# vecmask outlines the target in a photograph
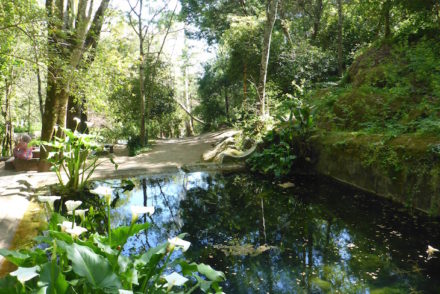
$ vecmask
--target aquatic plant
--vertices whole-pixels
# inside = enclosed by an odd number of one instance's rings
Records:
[[[30,292],[47,293],[191,293],[198,288],[205,292],[221,293],[221,287],[217,284],[225,279],[224,274],[204,264],[188,263],[183,257],[170,259],[174,251],[179,250],[185,251],[190,247],[190,242],[183,240],[184,234],[171,238],[166,242],[150,249],[142,254],[128,256],[121,254],[125,244],[130,237],[148,228],[149,223],[137,224],[139,214],[154,213],[153,209],[149,207],[136,207],[132,209],[133,214],[130,226],[122,226],[108,231],[108,236],[88,233],[86,229],[75,224],[75,218],[70,222],[57,213],[53,213],[47,231],[35,238],[37,244],[36,248],[13,251],[0,248],[0,254],[19,268],[0,281],[0,288],[2,293],[26,293]],[[78,203],[74,203],[71,207],[73,211]]]
[[[83,190],[95,170],[103,161],[98,162],[99,157],[95,154],[101,148],[95,141],[93,135],[79,133],[76,129],[72,131],[72,130],[60,127],[65,136],[58,137],[54,135],[54,141],[50,142],[43,142],[43,147],[47,145],[50,149],[48,160],[52,164],[52,169],[56,174],[61,188],[68,191],[78,191]],[[117,165],[112,158],[108,158],[114,165],[117,169]],[[67,181],[62,178],[64,173],[67,177]]]

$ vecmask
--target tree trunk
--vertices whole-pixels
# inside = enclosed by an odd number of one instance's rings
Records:
[[[69,95],[68,102],[66,120],[66,127],[72,130],[75,129],[81,133],[88,133],[88,129],[86,123],[88,119],[87,114],[85,110],[86,100],[84,96],[82,99],[76,99],[71,95]],[[79,118],[80,122],[78,126],[75,118]]]
[[[184,74],[185,72],[184,81],[185,101],[186,105],[185,105],[188,110],[191,114],[192,111],[191,108],[189,90],[188,70],[188,69],[186,65],[185,64]],[[194,134],[192,122],[192,117],[190,117],[185,121],[186,131],[186,135],[189,136],[193,136]]]
[[[342,4],[342,0],[337,0],[338,20],[338,72],[341,77],[343,73],[343,38],[342,34],[343,26],[343,15]]]
[[[228,123],[230,121],[229,112],[229,103],[228,90],[226,86],[224,87],[225,99],[225,112]]]
[[[391,16],[390,14],[391,4],[389,0],[386,0],[383,7],[384,25],[384,35],[385,39],[387,39],[391,37],[391,33],[390,20]]]
[[[245,61],[243,71],[243,101],[244,103],[247,99],[247,65]]]
[[[266,114],[265,103],[265,98],[266,94],[265,91],[267,74],[267,70],[270,52],[271,38],[274,25],[276,19],[277,11],[279,0],[268,0],[266,11],[266,22],[264,30],[264,36],[261,61],[259,81],[258,90],[260,106],[260,115],[263,116]]]
[[[36,64],[37,85],[38,89],[39,107],[41,118],[42,119],[44,115],[44,106],[42,90],[42,85],[40,68],[38,63],[38,59],[36,59],[37,63]],[[35,54],[37,54],[36,52]]]
[[[313,8],[313,32],[311,37],[312,41],[315,41],[317,37],[319,32],[321,19],[323,10],[323,1],[321,0],[317,0]]]

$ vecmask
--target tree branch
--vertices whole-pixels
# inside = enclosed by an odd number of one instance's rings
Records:
[[[194,116],[183,104],[176,99],[175,98],[176,103],[192,118],[196,121],[202,124],[207,125],[205,124],[207,123],[202,120]]]

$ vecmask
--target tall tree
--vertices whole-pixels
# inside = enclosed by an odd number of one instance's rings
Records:
[[[264,31],[263,43],[262,50],[261,60],[259,81],[258,88],[258,92],[260,103],[260,115],[266,115],[266,110],[265,106],[266,102],[266,88],[267,70],[269,59],[272,34],[273,29],[277,15],[277,11],[279,0],[268,0],[266,7],[266,21]]]
[[[338,31],[337,35],[338,43],[338,72],[340,76],[342,75],[343,71],[343,22],[343,13],[342,0],[337,0],[338,21]]]
[[[95,4],[93,0],[64,1],[62,0],[46,0],[48,46],[48,67],[46,99],[42,124],[41,139],[44,141],[50,141],[54,133],[55,124],[65,127],[66,121],[66,114],[72,78],[74,73],[82,62],[87,62],[85,55],[98,42],[100,34],[104,21],[104,15],[107,9],[110,0],[102,0],[99,5],[96,11],[94,11]],[[47,152],[42,152],[42,159],[47,158]],[[43,163],[41,169],[45,168]]]
[[[156,68],[159,63],[161,54],[166,40],[170,31],[177,6],[175,6],[169,21],[159,49],[155,57],[150,56],[150,51],[155,35],[159,33],[153,33],[153,26],[161,14],[164,13],[169,3],[167,2],[153,13],[151,17],[149,18],[144,15],[144,5],[143,0],[138,0],[133,6],[129,0],[127,0],[130,7],[130,11],[128,14],[129,23],[138,37],[139,45],[139,64],[138,68],[139,78],[140,108],[141,113],[140,126],[140,142],[143,147],[148,143],[148,133],[146,127],[148,124],[149,118],[151,111],[151,97],[153,94],[152,80],[154,79],[156,72]],[[154,61],[149,63],[152,67],[148,72],[149,76],[145,78],[145,60],[146,54],[148,59],[152,58]],[[146,80],[150,86],[146,92],[145,88],[145,84]],[[145,43],[147,43],[147,52],[145,52]],[[150,11],[150,6],[146,8]]]

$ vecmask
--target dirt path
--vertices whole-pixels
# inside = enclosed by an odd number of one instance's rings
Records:
[[[100,178],[133,176],[143,174],[149,174],[169,172],[177,172],[182,166],[200,163],[202,154],[206,151],[212,148],[212,144],[218,142],[223,138],[231,135],[236,131],[230,130],[225,130],[183,139],[161,140],[156,140],[150,152],[133,157],[128,157],[126,150],[120,146],[116,146],[114,157],[115,162],[120,166],[116,171],[109,160],[103,160],[104,163],[97,168],[93,177],[95,179]],[[32,205],[31,198],[34,190],[42,186],[58,183],[55,173],[51,172],[46,173],[26,172],[13,172],[4,170],[4,166],[0,166],[0,248],[10,248],[15,246],[14,236],[24,216],[35,211],[35,205]],[[0,265],[2,261],[2,257],[0,255]]]

